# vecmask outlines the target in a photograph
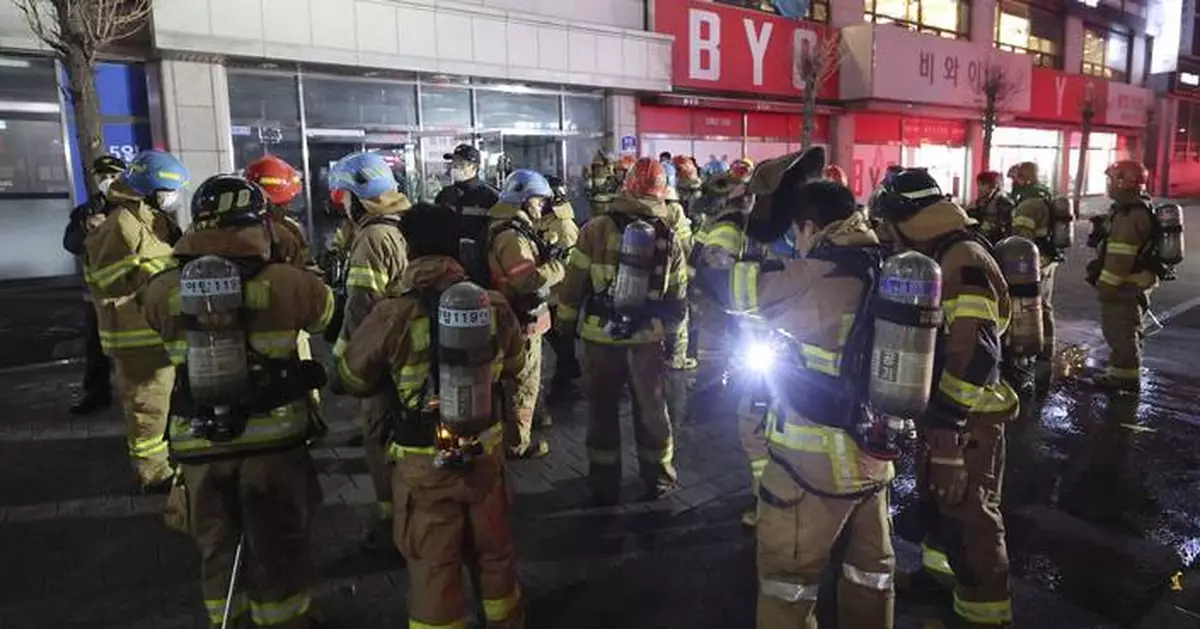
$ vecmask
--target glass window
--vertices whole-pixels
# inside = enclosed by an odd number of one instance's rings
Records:
[[[865,14],[866,21],[877,23],[892,23],[922,32],[955,39],[968,37],[969,23],[969,0],[864,0]]]
[[[1130,58],[1130,39],[1128,35],[1113,32],[1091,26],[1085,26],[1082,71],[1085,74],[1123,81],[1128,77]]]
[[[305,78],[304,99],[307,124],[310,128],[372,128],[411,127],[416,125],[416,102],[415,85],[403,83],[349,80],[322,77]]]
[[[997,5],[996,33],[995,41],[997,49],[1031,55],[1035,64],[1043,67],[1062,68],[1061,43],[1064,36],[1064,17],[1060,14],[1024,3],[1011,0],[1004,0]]]
[[[271,121],[299,127],[299,98],[296,78],[291,75],[272,75],[243,72],[231,70],[228,75],[228,82],[231,118],[235,121],[250,123],[257,121]]]
[[[571,137],[566,140],[566,151],[565,178],[568,188],[568,194],[572,204],[577,222],[584,222],[591,216],[591,209],[587,197],[583,177],[583,173],[586,167],[590,165],[596,153],[603,149],[603,138]]]
[[[605,130],[604,121],[604,106],[605,100],[601,98],[580,96],[567,96],[565,100],[565,130],[587,133],[601,133]]]
[[[0,194],[9,195],[31,194],[35,195],[58,194],[65,195],[69,193],[70,185],[66,168],[62,129],[58,120],[18,118],[8,117],[0,112]]]
[[[788,10],[795,2],[787,2],[782,9],[775,0],[715,0],[716,2],[775,14],[779,14],[798,19],[804,19],[819,22],[829,22],[829,8],[831,0],[810,0],[804,16],[789,15]]]
[[[427,129],[432,128],[443,128],[466,129],[471,127],[471,98],[469,89],[453,87],[421,85],[421,104],[422,126]]]
[[[527,94],[490,90],[476,90],[476,97],[480,127],[488,129],[547,130],[558,130],[560,126],[559,96],[543,94]]]
[[[0,59],[0,93],[5,101],[19,101],[58,104],[58,88],[55,78],[55,64],[50,59],[2,55]]]

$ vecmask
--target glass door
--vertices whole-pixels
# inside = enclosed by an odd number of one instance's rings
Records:
[[[476,148],[480,151],[482,176],[485,180],[498,188],[502,186],[504,180],[513,169],[511,160],[505,152],[503,135],[499,132],[488,132],[476,135]]]
[[[390,165],[400,191],[414,201],[420,198],[420,179],[417,175],[416,153],[417,147],[415,139],[405,134],[368,134],[365,138],[364,142],[366,150],[379,153]]]
[[[512,169],[527,169],[534,170],[545,175],[556,175],[561,177],[563,173],[562,138],[558,136],[536,135],[523,135],[503,134],[502,139],[503,151],[510,161]]]
[[[443,157],[450,153],[460,144],[474,145],[474,140],[470,134],[439,134],[422,136],[419,141],[419,166],[416,172],[419,179],[417,183],[419,200],[432,202],[443,188],[451,184],[448,164]]]

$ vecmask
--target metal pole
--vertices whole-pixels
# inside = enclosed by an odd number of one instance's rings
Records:
[[[244,535],[239,535],[238,542],[235,553],[234,563],[231,573],[225,604],[221,626],[221,629],[228,629],[233,600],[236,590],[238,574],[240,570],[244,543]]]

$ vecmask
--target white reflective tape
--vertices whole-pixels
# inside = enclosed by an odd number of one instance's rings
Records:
[[[933,196],[942,197],[942,191],[938,188],[935,187],[911,192],[903,192],[899,194],[908,199],[919,199]]]
[[[790,603],[796,603],[802,601],[816,601],[818,597],[819,586],[815,584],[809,585],[792,583],[763,578],[760,582],[760,590],[763,595]]]
[[[466,328],[482,327],[491,325],[491,309],[487,308],[467,310],[457,310],[445,308],[438,308],[439,325],[447,327]]]
[[[852,583],[868,588],[880,591],[890,591],[893,586],[893,576],[892,572],[882,573],[864,571],[846,562],[843,566],[843,575],[846,580]]]

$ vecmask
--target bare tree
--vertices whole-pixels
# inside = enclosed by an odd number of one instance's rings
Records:
[[[16,7],[21,10],[32,33],[56,54],[66,67],[76,124],[76,135],[83,164],[90,165],[101,152],[102,136],[98,99],[93,69],[99,51],[136,33],[144,24],[151,11],[152,0],[12,0]],[[91,178],[86,178],[89,194],[96,192]]]
[[[820,90],[837,70],[844,59],[844,55],[839,38],[831,35],[813,46],[803,46],[794,51],[793,68],[793,79],[795,84],[803,87],[803,125],[801,141],[801,148],[808,148],[812,142],[816,117],[816,103]]]
[[[1020,77],[1012,77],[1005,66],[995,63],[989,62],[984,67],[976,85],[977,94],[983,99],[983,119],[982,170],[989,169],[994,132],[1000,121],[1000,114],[1012,100],[1023,91],[1024,85]]]
[[[1079,153],[1072,194],[1072,200],[1074,208],[1079,208],[1083,191],[1083,187],[1086,171],[1087,154],[1088,150],[1093,121],[1097,112],[1096,107],[1094,90],[1090,83],[1080,104],[1080,111],[1082,122],[1080,131],[1081,135]]]

